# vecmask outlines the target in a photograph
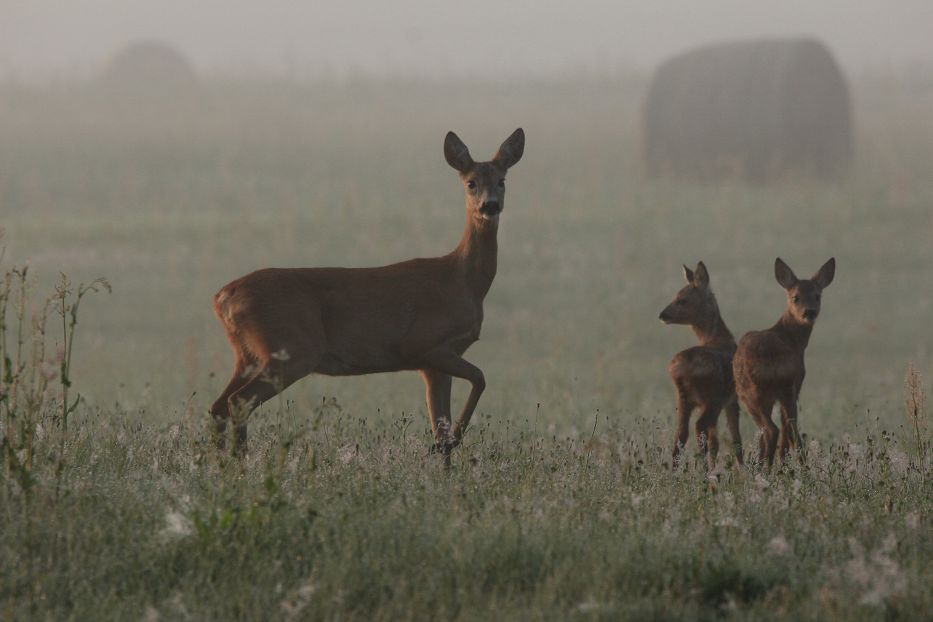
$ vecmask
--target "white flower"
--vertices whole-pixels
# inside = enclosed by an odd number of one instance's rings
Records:
[[[737,519],[731,516],[724,516],[717,521],[716,526],[721,527],[738,527],[739,523]]]
[[[353,461],[358,455],[356,445],[351,443],[339,448],[337,452],[337,457],[340,462],[344,464],[347,464]]]
[[[310,602],[317,588],[310,579],[294,590],[284,599],[279,603],[287,619],[293,619],[299,616]]]
[[[577,610],[582,613],[597,611],[603,607],[597,602],[591,599],[582,602],[577,605]]]
[[[904,593],[907,587],[907,577],[895,560],[890,555],[896,546],[896,539],[893,534],[885,538],[879,548],[866,557],[865,549],[855,539],[850,539],[850,548],[854,557],[845,565],[846,573],[851,581],[857,584],[864,591],[859,603],[871,605],[882,605],[888,598],[898,596]]]
[[[768,549],[773,555],[783,556],[791,551],[791,547],[787,540],[781,535],[773,537],[769,542]]]
[[[179,538],[187,536],[193,533],[193,526],[190,520],[182,513],[175,511],[171,511],[166,514],[166,525],[161,532],[164,537],[173,538]]]

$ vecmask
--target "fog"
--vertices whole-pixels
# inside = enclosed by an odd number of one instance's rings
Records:
[[[269,73],[304,78],[361,74],[394,76],[500,78],[648,69],[662,58],[689,45],[728,38],[775,35],[816,35],[826,42],[848,71],[900,67],[933,60],[933,5],[927,0],[819,0],[788,0],[781,3],[740,0],[671,1],[547,0],[489,1],[443,3],[430,0],[399,0],[392,2],[332,0],[295,1],[167,0],[32,0],[28,2],[0,0],[0,78],[21,81],[67,80],[93,75],[120,46],[141,38],[162,40],[179,48],[202,71],[233,75]]]

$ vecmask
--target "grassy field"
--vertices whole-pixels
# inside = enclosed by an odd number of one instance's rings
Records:
[[[931,394],[933,275],[933,121],[930,97],[892,82],[862,81],[856,88],[857,159],[850,179],[834,186],[801,180],[771,187],[647,180],[640,167],[638,115],[644,84],[640,79],[605,78],[545,84],[437,84],[364,81],[300,86],[279,83],[213,84],[153,101],[76,87],[0,91],[0,218],[6,251],[2,268],[29,265],[26,324],[64,271],[77,284],[105,275],[114,289],[81,300],[68,395],[82,397],[61,428],[61,318],[51,311],[43,364],[0,404],[5,459],[0,507],[0,619],[744,619],[917,619],[933,609],[933,492],[928,428],[921,449],[905,409],[904,373],[912,362],[922,375],[913,392]],[[527,132],[525,158],[511,172],[500,234],[499,273],[488,297],[482,339],[467,352],[489,382],[470,432],[448,471],[431,454],[422,383],[416,374],[306,379],[253,416],[251,456],[243,465],[218,455],[207,446],[207,408],[231,373],[231,355],[210,303],[215,290],[234,277],[261,266],[372,265],[449,252],[459,239],[464,219],[462,190],[440,149],[446,130],[456,130],[477,158],[489,155],[517,125]],[[810,451],[806,468],[736,472],[725,463],[712,481],[696,460],[682,473],[667,469],[675,403],[665,363],[694,340],[687,328],[661,326],[656,316],[682,284],[680,264],[705,260],[725,319],[735,334],[772,325],[785,301],[771,269],[778,254],[803,277],[834,255],[839,266],[809,347],[800,423]],[[14,303],[7,310],[6,348],[17,343]],[[29,403],[26,387],[45,378],[50,384]],[[746,415],[742,433],[755,438]],[[455,407],[466,388],[455,386]]]

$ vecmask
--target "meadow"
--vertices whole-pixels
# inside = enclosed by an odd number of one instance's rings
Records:
[[[640,76],[601,76],[549,82],[428,83],[365,79],[299,85],[277,81],[207,82],[185,91],[141,97],[78,85],[0,89],[0,227],[4,228],[2,272],[28,265],[23,322],[17,320],[18,278],[8,275],[1,417],[4,458],[0,528],[0,619],[698,619],[919,619],[933,610],[933,497],[929,427],[908,417],[904,400],[932,392],[933,234],[933,95],[889,76],[855,82],[856,160],[848,179],[834,185],[800,179],[770,186],[649,179],[640,166],[639,109],[645,86]],[[499,271],[486,302],[483,335],[465,357],[484,370],[488,384],[469,433],[447,470],[433,454],[421,380],[415,373],[303,380],[252,416],[249,460],[237,462],[209,447],[207,407],[229,379],[232,358],[210,298],[226,281],[265,266],[366,266],[446,253],[458,242],[464,221],[462,187],[442,157],[443,136],[455,129],[477,159],[488,156],[519,125],[527,132],[525,158],[510,172],[499,234]],[[705,261],[725,320],[736,335],[772,325],[783,309],[785,295],[772,276],[777,255],[804,277],[835,255],[838,268],[808,350],[800,419],[809,457],[805,466],[737,471],[725,456],[711,478],[697,458],[681,470],[669,470],[675,394],[664,369],[671,355],[695,342],[688,328],[663,326],[656,316],[682,284],[681,265]],[[81,301],[70,347],[54,303],[60,272],[72,279],[71,304],[78,285],[105,276],[113,291],[89,292]],[[32,319],[52,295],[46,332],[33,341]],[[12,378],[18,358],[37,371]],[[743,414],[743,436],[753,442],[754,426]],[[467,391],[455,382],[455,410]],[[905,389],[910,364],[920,376]]]

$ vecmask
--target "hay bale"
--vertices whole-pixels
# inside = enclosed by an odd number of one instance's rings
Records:
[[[185,56],[167,44],[156,41],[140,41],[129,45],[117,53],[112,59],[103,76],[105,84],[119,89],[136,90],[153,88],[158,89],[169,87],[181,87],[193,84],[196,80],[196,75],[192,66]]]
[[[796,172],[827,178],[846,171],[852,152],[850,97],[846,80],[828,49],[816,40],[803,38],[730,42],[690,50],[665,61],[657,71],[648,92],[644,110],[644,157],[649,174],[669,173],[681,176],[708,178],[740,177],[752,181],[768,181]]]

